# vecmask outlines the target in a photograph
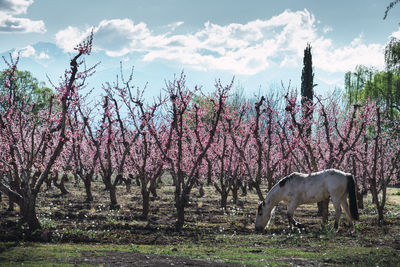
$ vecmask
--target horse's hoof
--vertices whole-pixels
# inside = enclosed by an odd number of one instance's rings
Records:
[[[305,228],[304,224],[298,223],[297,222],[296,227],[301,229]]]

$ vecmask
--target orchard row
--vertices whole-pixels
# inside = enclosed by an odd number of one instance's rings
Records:
[[[55,91],[48,99],[48,104],[38,109],[14,83],[18,60],[7,62],[7,68],[0,98],[0,191],[20,207],[21,223],[26,223],[32,231],[41,227],[36,215],[36,200],[44,184],[59,174],[71,174],[84,183],[87,202],[92,200],[91,184],[95,176],[100,177],[109,193],[110,208],[118,208],[117,186],[122,180],[129,185],[132,180],[137,180],[141,188],[143,217],[147,218],[150,208],[150,193],[155,194],[160,180],[167,174],[171,176],[174,184],[174,205],[176,209],[176,229],[180,231],[185,221],[185,211],[193,188],[200,187],[205,183],[212,184],[220,195],[220,207],[226,207],[229,194],[236,202],[239,189],[248,185],[256,189],[259,199],[264,200],[260,185],[266,184],[270,189],[278,180],[294,171],[307,173],[333,168],[352,173],[356,179],[360,200],[363,194],[370,191],[376,206],[379,220],[383,221],[387,185],[398,183],[400,143],[397,126],[386,121],[383,109],[370,100],[353,106],[343,104],[333,97],[325,99],[314,95],[315,103],[305,100],[299,101],[295,91],[287,89],[280,95],[261,96],[252,103],[233,99],[232,84],[223,85],[217,80],[213,94],[203,95],[199,88],[187,88],[184,74],[167,84],[164,96],[151,103],[143,98],[144,92],[132,85],[132,74],[125,80],[122,74],[118,82],[105,84],[103,97],[98,104],[93,104],[91,93],[84,93],[86,81],[96,68],[83,69],[82,57],[91,51],[92,41],[91,37],[76,48],[77,53]]]

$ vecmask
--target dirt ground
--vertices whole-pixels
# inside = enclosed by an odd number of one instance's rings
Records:
[[[83,252],[82,257],[71,259],[66,262],[61,263],[68,263],[76,265],[80,265],[87,264],[98,266],[102,265],[105,266],[138,266],[142,267],[153,266],[197,266],[202,267],[213,266],[218,267],[231,266],[235,266],[235,264],[229,263],[219,263],[214,261],[206,260],[195,260],[187,258],[149,254],[126,252],[122,252],[110,251],[101,256],[88,252]]]
[[[121,206],[120,210],[109,210],[108,205],[109,201],[108,192],[103,190],[103,185],[99,182],[94,183],[93,192],[95,200],[91,203],[85,203],[84,185],[74,186],[71,180],[67,185],[70,194],[62,196],[56,187],[41,193],[37,205],[38,215],[44,230],[34,237],[28,237],[26,230],[17,227],[18,210],[7,211],[7,199],[3,194],[3,200],[0,204],[0,241],[36,241],[56,243],[111,244],[125,244],[170,246],[186,244],[200,244],[206,246],[218,246],[225,242],[220,235],[236,236],[239,240],[234,246],[240,245],[240,237],[254,234],[254,222],[258,199],[255,194],[250,192],[247,196],[241,196],[237,205],[229,202],[227,210],[219,208],[219,196],[211,186],[205,188],[206,195],[199,198],[199,192],[194,188],[189,207],[186,210],[186,224],[181,232],[174,231],[175,213],[173,202],[173,187],[165,184],[158,190],[159,196],[152,199],[149,219],[144,221],[141,217],[141,200],[140,189],[134,185],[129,193],[123,185],[117,188],[118,201]],[[64,263],[79,264],[87,264],[111,266],[234,266],[231,264],[209,259],[200,260],[189,257],[180,257],[131,252],[108,251],[100,255],[85,251],[82,257],[70,259]],[[374,210],[372,205],[361,211],[362,221],[357,230],[358,234],[355,245],[366,247],[389,248],[400,251],[400,220],[399,216],[400,206],[396,206],[397,196],[394,196],[395,201],[388,205],[390,209],[385,227],[376,226]],[[299,207],[295,214],[296,219],[306,226],[301,232],[312,239],[305,243],[297,244],[285,234],[288,232],[284,205],[279,205],[273,223],[267,234],[275,238],[277,246],[290,248],[300,246],[305,251],[316,252],[319,248],[315,245],[319,242],[321,230],[320,219],[316,217],[316,205],[307,205]],[[342,219],[340,234],[351,245],[352,235],[346,221]],[[333,220],[333,209],[330,207],[330,220]],[[301,258],[297,258],[298,265],[304,265]],[[313,265],[313,261],[308,261],[306,265]],[[282,258],[283,262],[291,260]],[[328,260],[325,265],[331,265]],[[321,265],[321,262],[314,264]]]

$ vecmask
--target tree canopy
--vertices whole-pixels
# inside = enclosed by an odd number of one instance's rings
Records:
[[[14,78],[13,86],[18,89],[17,91],[19,95],[15,97],[21,99],[22,97],[26,98],[26,102],[30,103],[35,104],[35,111],[42,109],[48,104],[49,99],[53,93],[51,89],[46,86],[44,82],[39,82],[38,79],[33,76],[31,72],[16,69],[14,74]],[[0,74],[0,95],[6,95],[8,90],[10,90],[5,82],[10,74],[9,71],[2,71]]]

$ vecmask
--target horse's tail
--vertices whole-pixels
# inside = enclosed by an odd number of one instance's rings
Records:
[[[353,220],[359,220],[358,208],[357,204],[356,195],[356,190],[355,181],[352,175],[348,175],[347,178],[347,185],[349,197],[349,200],[350,212]]]

